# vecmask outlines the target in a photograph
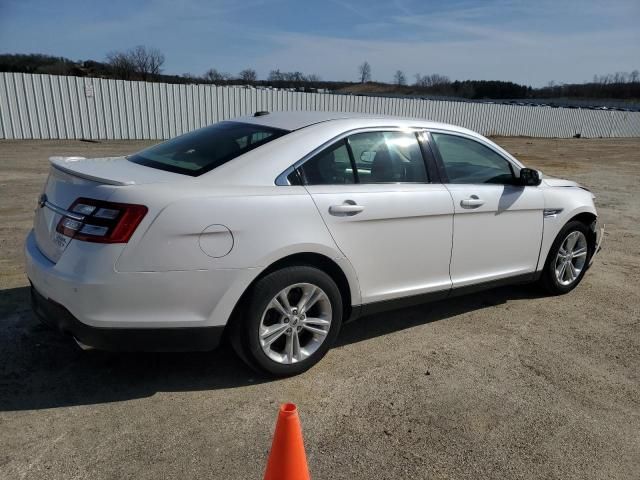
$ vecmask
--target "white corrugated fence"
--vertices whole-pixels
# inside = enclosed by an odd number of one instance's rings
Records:
[[[347,111],[405,116],[444,122],[466,127],[486,135],[548,137],[568,138],[579,134],[583,137],[640,137],[640,112],[607,111],[430,100],[411,98],[394,98],[295,92],[284,90],[231,86],[169,84],[80,77],[14,73],[0,73],[0,139],[165,139],[218,121],[254,113],[255,111],[308,110]]]

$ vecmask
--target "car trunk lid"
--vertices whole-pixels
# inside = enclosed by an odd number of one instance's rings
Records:
[[[37,246],[48,259],[56,263],[73,239],[57,231],[57,227],[61,219],[65,216],[73,218],[73,212],[68,211],[74,201],[81,197],[107,201],[118,188],[142,184],[175,181],[190,178],[185,176],[150,168],[130,162],[124,157],[113,157],[97,159],[87,159],[80,157],[50,157],[51,167],[44,191],[40,197],[35,213],[34,232]]]

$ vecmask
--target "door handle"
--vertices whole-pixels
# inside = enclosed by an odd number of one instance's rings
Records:
[[[346,200],[343,204],[339,205],[333,205],[329,207],[329,214],[336,216],[352,216],[358,214],[364,210],[364,206],[358,205],[352,200]]]
[[[484,204],[485,202],[476,195],[471,195],[470,198],[461,200],[460,205],[464,208],[476,208]]]

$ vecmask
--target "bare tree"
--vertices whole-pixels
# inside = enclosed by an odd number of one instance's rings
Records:
[[[239,78],[244,81],[247,82],[255,82],[257,79],[257,74],[255,70],[251,69],[243,69],[239,74]]]
[[[218,70],[212,68],[206,71],[203,77],[206,81],[215,82],[221,82],[230,80],[232,76],[228,73],[223,72],[219,72]]]
[[[162,71],[162,67],[165,61],[165,56],[158,49],[152,48],[147,53],[147,70],[148,74],[153,75],[159,75]]]
[[[120,79],[129,80],[133,78],[135,74],[135,66],[132,60],[126,52],[114,52],[107,53],[107,62],[110,66],[115,76]]]
[[[150,76],[157,75],[161,72],[161,67],[164,63],[165,59],[164,55],[157,48],[150,48],[140,45],[128,51],[128,55],[134,65],[136,72],[143,80],[147,80]]]
[[[451,82],[448,76],[437,74],[432,74],[431,77],[431,81],[434,86],[437,85],[446,85],[451,83]]]
[[[130,79],[136,77],[147,81],[151,76],[158,75],[161,71],[161,67],[164,63],[165,57],[158,49],[150,48],[140,45],[126,51],[117,52],[112,52],[107,55],[107,60],[110,65],[119,78]]]
[[[637,70],[633,70],[630,74],[630,82],[634,83],[638,82],[638,81],[640,77],[640,72],[636,69]]]
[[[318,81],[316,80],[309,80],[312,76],[308,77],[301,72],[297,71],[291,72],[283,72],[278,69],[270,71],[268,78],[269,81],[278,81],[295,82],[299,83],[309,81]],[[314,76],[315,79],[320,77]]]
[[[270,71],[267,80],[271,82],[287,82],[294,83],[313,82],[317,82],[321,81],[320,76],[313,73],[310,75],[305,75],[304,73],[296,71],[297,72],[281,72],[279,68]]]
[[[306,78],[302,72],[296,71],[294,72],[283,72],[283,79],[290,82],[302,82],[306,81]]]
[[[399,70],[397,70],[394,76],[394,83],[401,86],[406,84],[406,77],[403,71]]]
[[[359,75],[360,81],[361,83],[365,83],[371,81],[371,67],[368,61],[364,61],[358,68]]]
[[[438,74],[426,75],[416,74],[415,76],[416,80],[415,85],[421,87],[431,87],[450,84],[450,79],[446,76]]]
[[[187,81],[187,83],[198,83],[199,79],[197,76],[189,72],[184,72],[186,73],[181,74],[181,77]]]
[[[280,81],[284,80],[282,72],[278,69],[277,69],[270,71],[268,78],[269,81]]]

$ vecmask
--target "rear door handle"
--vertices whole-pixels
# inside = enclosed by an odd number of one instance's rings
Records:
[[[471,198],[461,200],[460,205],[464,208],[476,208],[484,204],[485,202],[477,196],[473,195],[469,197]]]
[[[364,206],[358,205],[352,200],[346,200],[343,204],[339,205],[333,205],[329,207],[329,213],[334,216],[352,216],[358,214],[364,210]]]

